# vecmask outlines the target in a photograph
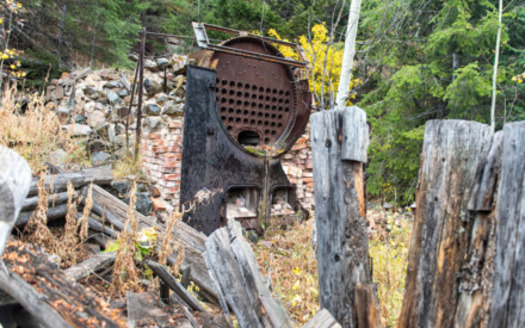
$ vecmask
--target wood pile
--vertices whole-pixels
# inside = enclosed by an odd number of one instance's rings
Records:
[[[124,303],[106,303],[95,293],[84,286],[90,277],[101,277],[110,281],[117,254],[112,252],[94,254],[77,264],[62,270],[56,263],[56,256],[47,254],[42,248],[21,241],[12,236],[4,256],[8,271],[0,271],[0,289],[7,293],[0,296],[1,305],[20,304],[29,314],[32,323],[50,327],[234,327],[230,314],[231,309],[241,327],[293,327],[291,322],[281,304],[273,298],[259,270],[250,244],[244,240],[240,226],[235,221],[230,227],[219,230],[209,238],[180,221],[175,226],[172,232],[174,239],[183,246],[184,256],[180,269],[182,276],[180,281],[170,273],[166,267],[148,259],[136,264],[149,268],[160,281],[160,290],[153,294],[149,292],[139,293],[128,291]],[[68,200],[67,185],[70,180],[81,200],[76,204],[79,220],[84,206],[88,206],[88,188],[91,188],[88,242],[100,244],[102,250],[124,230],[130,210],[128,205],[102,187],[112,181],[112,172],[110,166],[85,169],[74,173],[61,173],[44,177],[46,189],[50,194],[47,218],[50,225],[59,227],[68,212]],[[15,226],[21,231],[38,207],[38,179],[34,178],[29,188],[28,196],[19,207],[21,211]],[[154,227],[160,235],[166,232],[165,224],[157,222],[135,211],[138,230]],[[328,312],[323,312],[313,318],[306,327],[340,327]],[[176,251],[167,258],[168,265],[175,264],[178,255]],[[187,288],[190,283],[197,286],[198,294],[188,292]]]

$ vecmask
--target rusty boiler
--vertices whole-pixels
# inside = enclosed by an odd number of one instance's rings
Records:
[[[303,78],[307,66],[300,48],[292,44],[206,24],[194,23],[194,29],[199,47],[203,49],[195,56],[198,65],[189,65],[187,69],[186,103],[181,184],[181,202],[189,201],[202,189],[220,189],[208,204],[197,206],[194,212],[184,218],[189,224],[208,235],[216,229],[226,224],[228,218],[236,218],[245,229],[262,231],[270,218],[272,202],[278,197],[286,200],[296,211],[301,207],[296,198],[295,186],[290,183],[281,166],[280,157],[286,153],[303,133],[309,119],[312,98],[307,80]],[[213,30],[234,34],[234,38],[219,44],[213,44],[208,41],[206,30]],[[274,44],[295,47],[300,61],[284,58]]]

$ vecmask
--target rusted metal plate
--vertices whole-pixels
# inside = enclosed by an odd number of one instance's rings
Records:
[[[259,61],[255,59],[217,52],[212,57],[211,62],[217,61],[217,67],[216,99],[219,114],[224,125],[230,134],[237,142],[244,143],[243,137],[246,131],[255,132],[259,138],[259,144],[268,145],[274,143],[282,136],[286,134],[286,130],[290,128],[296,115],[297,94],[294,85],[294,78],[291,71],[286,66],[276,63],[264,61]],[[272,46],[254,38],[237,38],[224,43],[230,47],[247,50],[254,52],[276,55],[278,51]]]

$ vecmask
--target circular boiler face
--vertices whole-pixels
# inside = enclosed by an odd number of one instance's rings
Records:
[[[286,133],[294,118],[296,98],[293,74],[289,68],[281,64],[235,55],[216,52],[212,57],[212,62],[217,60],[216,68],[217,72],[216,94],[217,110],[224,126],[232,137],[242,145],[271,145]],[[274,47],[255,38],[239,38],[228,41],[225,45],[235,48],[260,53],[274,55],[278,52]]]

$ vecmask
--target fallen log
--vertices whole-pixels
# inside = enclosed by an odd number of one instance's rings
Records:
[[[59,193],[53,194],[49,196],[48,206],[50,207],[66,203],[68,199],[68,197],[67,192],[63,192]],[[26,212],[34,210],[37,206],[39,197],[38,196],[34,196],[34,197],[27,198],[25,199],[21,209],[21,212]]]
[[[220,296],[223,312],[228,316],[228,310],[226,302],[230,305],[241,327],[293,327],[282,305],[277,300],[273,299],[270,292],[266,286],[265,281],[257,266],[255,256],[251,248],[243,238],[241,225],[232,219],[228,221],[228,227],[218,229],[211,234],[206,242],[206,249],[205,258],[211,274],[216,280],[216,288]]]
[[[61,219],[65,217],[67,213],[68,209],[68,205],[66,204],[61,204],[54,207],[49,207],[47,213],[47,222],[51,221]],[[29,211],[31,212],[21,212],[16,222],[16,226],[19,227],[23,226],[28,223],[29,220],[34,211]]]
[[[101,185],[110,183],[113,178],[113,173],[111,165],[103,166],[91,168],[87,168],[77,172],[67,173],[63,173],[55,175],[47,175],[45,185],[46,190],[50,190],[54,193],[62,192],[67,189],[67,183],[70,181],[76,189],[92,182]],[[31,182],[28,197],[36,196],[38,193],[37,183],[40,178],[34,178]]]
[[[177,280],[174,276],[170,274],[167,268],[154,261],[148,260],[147,259],[146,263],[149,268],[174,292],[181,298],[184,303],[180,305],[191,307],[190,308],[195,311],[205,311],[200,302],[193,297]]]
[[[81,285],[68,280],[63,271],[57,268],[39,249],[10,238],[4,257],[4,261],[11,272],[7,273],[0,269],[0,289],[4,290],[19,302],[42,326],[50,328],[91,327],[104,327],[113,328],[125,326],[125,321],[114,311]]]
[[[184,259],[179,270],[184,271],[191,267],[190,274],[190,278],[200,289],[200,294],[210,302],[217,302],[217,295],[213,283],[209,275],[203,256],[205,249],[206,236],[182,222],[178,222],[173,230],[173,240],[182,244],[184,248]],[[120,230],[117,226],[123,227],[127,217],[128,205],[99,186],[94,185],[92,190],[93,204],[103,209],[107,218],[112,217],[111,222],[108,218],[107,222],[112,224],[115,228]],[[165,231],[163,226],[158,226],[151,220],[138,212],[135,212],[139,230],[145,228],[156,227],[160,233]],[[168,257],[168,263],[171,265],[177,261],[177,252]]]
[[[80,263],[65,270],[64,272],[67,277],[76,281],[80,280],[87,277],[91,274],[104,270],[110,267],[114,263],[115,259],[115,252],[108,253],[102,253],[94,256]]]

